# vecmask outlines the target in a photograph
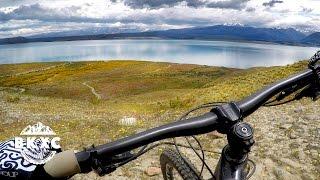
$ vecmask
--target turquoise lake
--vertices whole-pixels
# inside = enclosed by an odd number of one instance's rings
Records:
[[[270,66],[290,64],[303,59],[308,59],[315,53],[318,48],[312,47],[306,47],[282,45],[239,42],[215,41],[185,40],[88,40],[86,41],[43,42],[20,44],[0,45],[0,64],[26,63],[33,62],[67,61],[120,60],[135,60],[158,61],[178,63],[183,63],[230,67],[241,68],[245,68],[259,66]]]

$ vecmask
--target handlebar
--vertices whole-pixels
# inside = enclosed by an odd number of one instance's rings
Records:
[[[60,174],[56,172],[55,173],[49,172],[47,173],[51,175],[56,175],[53,177],[62,177],[68,175],[72,175],[80,172],[85,173],[92,170],[92,156],[103,159],[132,150],[147,144],[163,139],[183,136],[187,136],[207,133],[213,131],[218,130],[220,121],[217,114],[213,111],[211,111],[203,115],[185,120],[175,122],[141,132],[115,141],[110,143],[91,148],[73,155],[69,152],[68,156],[76,158],[76,161],[72,160],[70,164],[69,173],[63,168]],[[241,114],[241,118],[248,116],[269,100],[272,97],[286,88],[297,85],[303,87],[313,83],[316,77],[313,71],[309,69],[288,78],[272,84],[269,86],[234,104],[238,106]],[[53,167],[59,167],[61,164],[66,163],[64,158],[59,158],[47,162]],[[44,170],[51,170],[48,168]]]
[[[212,111],[203,115],[185,120],[186,121],[178,121],[148,130],[110,143],[109,144],[101,145],[96,147],[98,156],[111,155],[111,156],[117,154],[125,152],[130,149],[134,149],[141,146],[160,140],[168,138],[176,137],[187,136],[198,134],[202,134],[210,132],[216,129],[217,125],[217,117]]]
[[[296,85],[305,86],[311,83],[314,78],[314,74],[312,70],[310,69],[309,69],[299,73],[291,76],[286,79],[276,82],[251,95],[248,97],[238,102],[237,103],[242,112],[244,117],[248,116],[256,110],[266,102],[272,97],[288,87]]]
[[[193,135],[202,134],[217,130],[218,122],[218,117],[214,112],[210,112],[203,115],[196,117],[191,118],[183,121],[179,121],[168,124],[145,131],[122,139],[103,145],[98,146],[94,148],[98,156],[110,156],[128,151],[136,148],[150,143],[156,141],[168,138]],[[298,84],[303,84],[307,85],[311,82],[313,78],[313,74],[312,70],[307,70],[303,72],[292,76],[286,79],[273,84],[252,95],[248,97],[243,100],[236,103],[240,109],[243,116],[244,117],[248,116],[273,96],[278,93],[282,90],[288,87]],[[78,156],[82,153],[78,153],[77,156]]]

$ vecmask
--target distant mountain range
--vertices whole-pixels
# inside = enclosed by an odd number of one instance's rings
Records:
[[[258,28],[243,26],[235,26],[215,25],[217,26],[201,27],[195,28],[175,29],[159,31],[136,32],[132,33],[101,34],[95,35],[64,36],[58,37],[19,37],[0,39],[0,44],[13,44],[17,43],[40,42],[65,41],[88,40],[118,39],[135,38],[141,39],[144,38],[177,39],[189,39],[212,40],[220,40],[243,41],[254,41],[275,43],[297,45],[320,46],[320,32],[314,33],[308,36],[296,30],[291,28],[287,29],[265,28]]]
[[[317,33],[314,33],[308,36],[301,40],[303,41],[300,41],[306,44],[314,45],[318,45],[319,47],[320,43],[320,32],[315,32]]]

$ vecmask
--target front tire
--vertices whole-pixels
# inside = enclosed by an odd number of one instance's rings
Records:
[[[160,163],[163,176],[164,180],[173,180],[177,179],[190,180],[199,180],[199,177],[193,164],[185,157],[182,158],[177,151],[170,149],[166,149],[160,156]]]

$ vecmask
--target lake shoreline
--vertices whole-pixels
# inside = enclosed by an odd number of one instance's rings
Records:
[[[199,38],[181,39],[173,38],[169,38],[149,37],[132,37],[120,38],[114,37],[116,38],[98,39],[77,39],[67,40],[69,39],[63,40],[51,40],[35,41],[7,43],[0,44],[0,46],[10,45],[23,44],[33,43],[52,42],[65,42],[84,41],[95,41],[114,40],[169,40],[184,41],[182,40],[207,41],[209,42],[213,41],[232,42],[250,43],[257,44],[263,44],[282,45],[292,46],[303,47],[320,47],[320,45],[308,44],[299,43],[283,42],[277,42],[263,41],[259,41],[251,40],[253,41],[248,40],[234,39],[215,39]]]
[[[32,65],[39,65],[58,64],[63,64],[82,63],[90,63],[109,62],[119,62],[123,61],[127,62],[146,63],[161,63],[165,64],[184,65],[188,65],[201,66],[215,68],[224,68],[228,69],[245,70],[257,68],[264,68],[277,67],[281,67],[281,65],[271,66],[257,66],[245,68],[239,68],[222,66],[204,65],[200,64],[188,63],[175,63],[168,61],[154,61],[134,59],[113,59],[107,60],[91,60],[71,61],[51,61],[33,62],[19,63],[9,64],[0,64],[0,68],[2,66],[20,66],[27,65],[25,66]],[[289,64],[283,66],[291,65],[295,63],[297,62]]]
[[[286,65],[291,64],[300,60],[310,58],[318,48],[281,45],[275,44],[262,44],[243,42],[212,41],[192,40],[156,40],[152,39],[128,40],[118,40],[99,40],[77,41],[51,42],[42,42],[12,45],[0,46],[0,64],[12,64],[34,62],[63,62],[68,61],[72,62],[76,61],[105,60],[121,60],[125,59],[132,60],[141,60],[157,62],[166,62],[184,64],[194,64],[212,66],[219,66],[244,69],[247,68],[261,66],[265,67]]]

